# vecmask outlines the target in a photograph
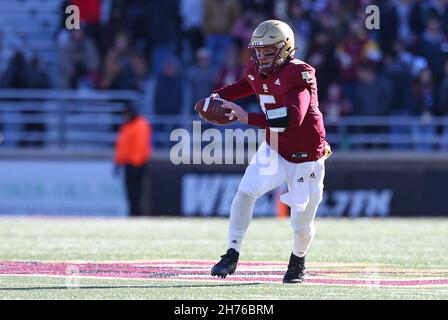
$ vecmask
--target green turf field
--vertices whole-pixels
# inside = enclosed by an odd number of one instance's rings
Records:
[[[249,229],[240,258],[241,271],[225,280],[204,278],[210,267],[226,249],[227,219],[122,219],[4,218],[0,219],[0,299],[292,299],[448,299],[448,219],[316,219],[316,236],[307,258],[309,271],[316,282],[299,285],[285,285],[275,279],[269,279],[269,268],[276,271],[277,277],[285,270],[292,244],[291,230],[288,220],[268,219],[254,219]],[[99,270],[95,264],[120,265],[123,269],[129,263],[142,272],[135,277],[129,272],[118,273],[113,270],[98,277],[91,277],[86,273],[51,273],[62,263],[71,267],[89,263],[89,267]],[[182,268],[185,279],[178,276],[165,277],[164,260],[169,264],[186,263]],[[22,270],[11,272],[3,271],[7,262],[17,267],[14,262],[46,262],[43,275],[33,263],[21,264]],[[268,269],[263,275],[253,268],[249,262],[263,262],[262,268]],[[160,277],[155,278],[146,266],[158,267],[163,265]],[[403,281],[393,286],[378,285],[379,280]],[[334,279],[349,279],[345,284],[331,284]],[[428,279],[435,282],[416,285],[413,281]],[[240,279],[246,272],[260,278]],[[199,274],[198,279],[188,278],[196,269]]]

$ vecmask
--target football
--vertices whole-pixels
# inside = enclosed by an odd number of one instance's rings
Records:
[[[234,122],[238,119],[235,117],[229,117],[225,115],[231,112],[231,110],[222,107],[224,100],[219,98],[209,97],[200,100],[196,103],[194,108],[199,114],[201,118],[208,122],[218,125],[226,125]]]

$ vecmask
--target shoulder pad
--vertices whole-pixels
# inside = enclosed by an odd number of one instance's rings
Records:
[[[296,87],[310,86],[314,84],[316,80],[315,77],[315,69],[308,64],[298,59],[290,60],[286,69],[287,77],[289,80],[291,88]]]

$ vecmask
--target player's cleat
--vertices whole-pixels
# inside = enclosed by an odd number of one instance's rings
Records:
[[[298,257],[291,253],[291,254],[287,271],[283,279],[283,283],[302,283],[304,279],[305,273],[305,257]]]
[[[217,276],[222,278],[226,278],[227,275],[230,275],[234,273],[236,269],[239,257],[239,253],[235,250],[232,248],[227,250],[226,254],[222,255],[220,261],[212,267],[211,271],[211,275],[213,276]]]

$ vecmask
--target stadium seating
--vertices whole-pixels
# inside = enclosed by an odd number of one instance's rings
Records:
[[[0,3],[0,29],[2,30],[4,42],[0,48],[3,50],[1,59],[3,66],[0,66],[0,70],[4,68],[4,65],[8,60],[9,56],[17,49],[24,51],[26,55],[36,54],[41,61],[43,67],[48,71],[50,75],[54,75],[57,55],[56,34],[57,29],[60,18],[60,9],[62,0],[2,0]]]

